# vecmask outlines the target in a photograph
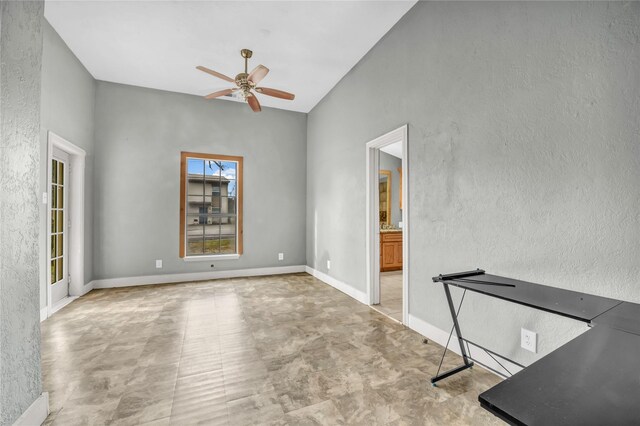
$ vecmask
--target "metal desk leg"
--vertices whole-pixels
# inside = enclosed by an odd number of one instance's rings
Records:
[[[434,376],[431,380],[432,386],[439,381],[464,370],[473,366],[473,362],[469,360],[464,344],[457,318],[458,315],[455,310],[448,284],[443,282],[444,289],[454,325],[454,329],[457,335],[464,363],[463,365]],[[447,349],[445,346],[445,354]]]

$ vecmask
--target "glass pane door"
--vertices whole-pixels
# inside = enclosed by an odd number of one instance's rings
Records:
[[[51,213],[51,240],[50,273],[50,283],[53,285],[64,279],[65,275],[65,259],[66,255],[65,250],[66,228],[65,208],[64,210],[66,194],[65,187],[65,178],[66,172],[65,167],[65,163],[53,158],[51,169],[52,172],[51,197],[50,209]]]

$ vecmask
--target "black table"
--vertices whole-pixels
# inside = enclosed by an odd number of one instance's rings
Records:
[[[484,273],[481,269],[461,274],[475,273],[475,275],[467,275],[460,277],[455,274],[444,275],[433,278],[435,282],[440,282],[526,306],[586,322],[590,321],[622,303],[618,300],[557,288]]]
[[[640,336],[604,327],[595,327],[478,396],[481,406],[511,424],[525,425],[640,425]]]
[[[626,302],[623,302],[615,308],[596,317],[592,322],[593,324],[606,326],[612,328],[634,334],[640,335],[640,305],[638,304]],[[640,354],[637,355],[640,359]]]
[[[482,270],[435,276],[432,281],[442,283],[445,291],[460,345],[464,364],[432,378],[432,384],[474,365],[463,344],[467,341],[461,334],[457,318],[459,311],[454,308],[449,289],[450,285],[586,322],[593,328],[478,396],[481,406],[512,425],[640,425],[640,305],[632,303],[486,274]],[[500,355],[476,345],[494,355]]]

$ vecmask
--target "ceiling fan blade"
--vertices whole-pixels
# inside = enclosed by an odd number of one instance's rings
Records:
[[[255,94],[251,94],[253,95],[247,97],[247,101],[249,105],[254,112],[259,112],[261,111],[261,107],[259,102]]]
[[[217,72],[208,68],[201,66],[196,66],[197,69],[214,76],[229,82],[235,83],[235,80],[223,74]]]
[[[279,90],[270,88],[262,87],[258,87],[254,89],[259,93],[274,97],[288,100],[292,100],[296,97],[295,96],[294,94]]]
[[[269,73],[269,69],[262,65],[258,65],[254,70],[252,70],[248,77],[248,80],[255,84],[257,84]]]
[[[232,93],[237,90],[239,90],[236,88],[232,88],[230,89],[226,89],[215,92],[205,96],[205,99],[213,99],[219,97],[228,95]]]

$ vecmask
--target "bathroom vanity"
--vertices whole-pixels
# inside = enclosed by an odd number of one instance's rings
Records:
[[[380,268],[381,272],[400,270],[402,270],[403,264],[402,240],[403,236],[401,229],[386,229],[380,231]]]

